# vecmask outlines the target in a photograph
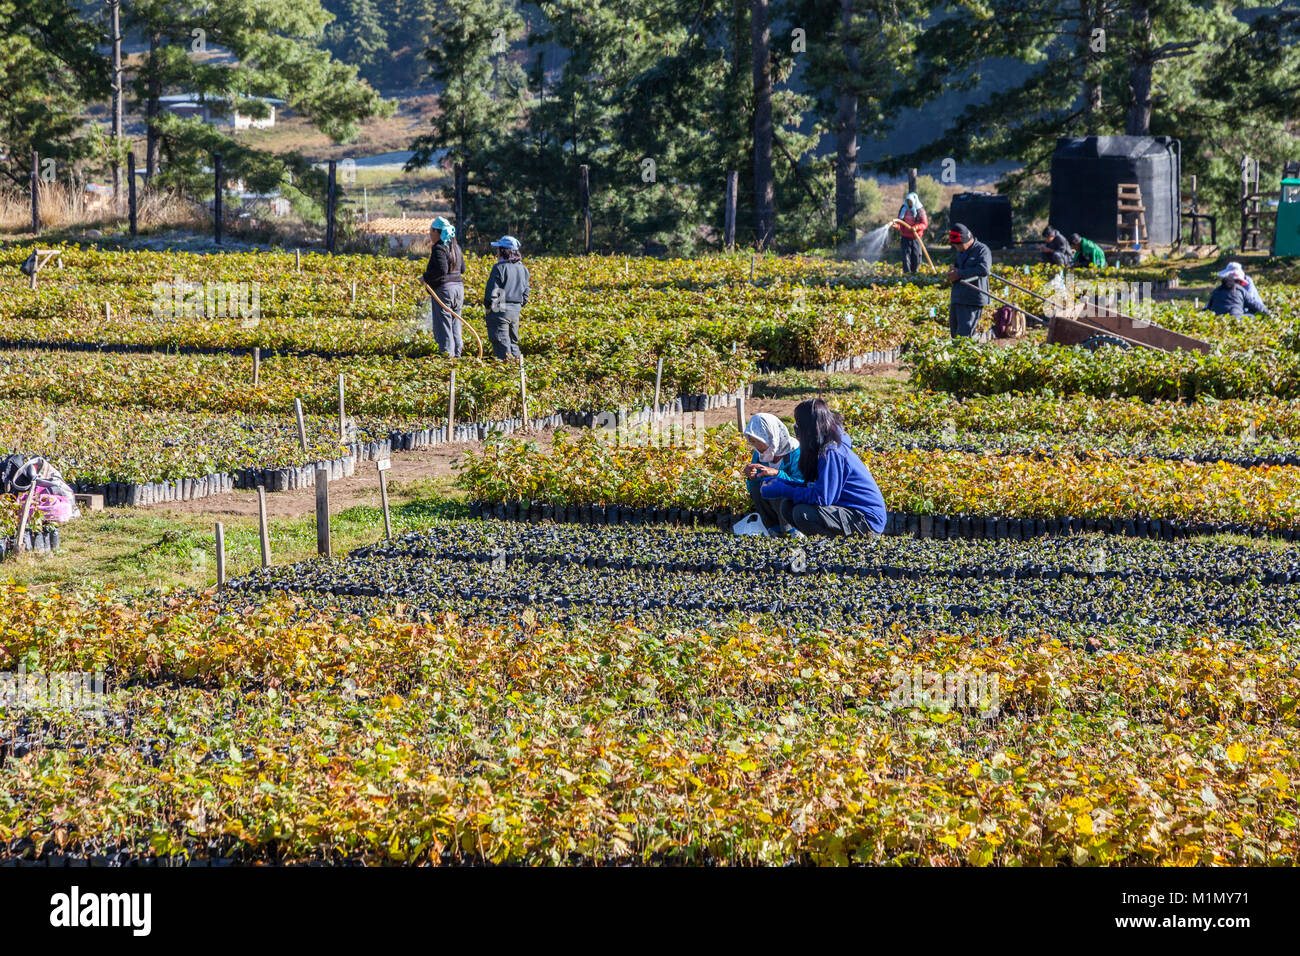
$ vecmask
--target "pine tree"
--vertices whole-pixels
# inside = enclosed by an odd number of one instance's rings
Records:
[[[30,153],[34,148],[42,157],[71,162],[94,155],[100,145],[87,129],[81,117],[83,103],[108,96],[109,71],[107,60],[96,51],[99,30],[93,21],[78,19],[76,6],[66,0],[0,0],[0,97],[5,105],[0,119],[0,170],[11,181],[25,190],[30,170]]]
[[[230,174],[254,180],[262,189],[286,183],[295,169],[315,186],[319,180],[302,161],[257,153],[208,124],[163,114],[161,98],[167,89],[191,93],[222,109],[256,117],[267,115],[263,97],[280,99],[337,142],[354,136],[360,121],[392,110],[367,83],[358,79],[356,68],[336,61],[320,45],[329,18],[317,0],[214,0],[196,7],[167,0],[133,0],[123,7],[128,25],[148,40],[148,51],[135,77],[134,94],[146,117],[146,177],[159,177],[162,153],[169,158],[165,181],[199,187],[197,176],[208,152],[221,150]],[[215,50],[229,53],[229,59],[206,56]]]

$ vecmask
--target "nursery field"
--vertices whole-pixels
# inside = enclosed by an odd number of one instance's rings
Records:
[[[15,269],[28,250],[0,248],[0,451],[43,456],[78,486],[113,488],[110,507],[58,528],[36,517],[33,531],[60,533],[60,554],[0,555],[0,672],[102,674],[104,689],[84,709],[0,698],[0,866],[296,864],[1295,865],[1300,862],[1300,287],[1257,273],[1272,315],[1228,320],[1196,311],[1195,288],[1154,304],[1155,321],[1212,342],[1208,356],[1047,347],[1040,329],[1010,347],[947,341],[945,290],[932,278],[904,281],[893,267],[749,255],[679,261],[604,257],[529,260],[534,292],[523,318],[524,393],[517,363],[440,357],[421,321],[417,260],[265,252],[199,256],[69,248],[33,291]],[[728,525],[749,510],[734,402],[790,418],[796,402],[819,394],[832,403],[890,510],[885,535],[875,540],[735,537]],[[385,536],[373,463],[333,506],[334,558],[314,558],[313,491],[282,474],[333,462],[341,482],[374,457],[393,461],[394,534]],[[208,314],[206,298],[217,283],[257,285],[258,315]],[[262,567],[252,489],[262,483],[277,501],[269,566]],[[467,319],[482,325],[474,297],[490,263],[469,259]],[[19,500],[0,495],[0,541],[13,538]],[[224,522],[226,579],[218,589],[211,522]],[[1149,267],[1104,272],[1115,283],[1167,277]],[[1054,274],[1033,266],[1015,281],[1047,291]],[[458,431],[446,432],[454,368]]]

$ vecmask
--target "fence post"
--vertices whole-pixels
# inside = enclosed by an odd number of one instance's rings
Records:
[[[338,376],[338,418],[340,442],[346,441],[345,392],[344,379],[344,373],[340,372]]]
[[[726,173],[724,224],[724,246],[727,251],[734,251],[736,236],[736,224],[738,181],[738,171],[731,170]]]
[[[33,234],[39,235],[40,224],[39,219],[39,200],[38,196],[39,176],[39,158],[37,150],[33,149],[31,153],[30,187],[31,195],[31,221]]]
[[[257,487],[259,515],[259,534],[261,566],[266,569],[270,564],[270,554],[268,525],[265,492],[265,488],[262,484]]]
[[[127,166],[128,182],[127,186],[129,221],[129,233],[134,237],[137,233],[137,210],[135,168],[135,159],[133,149],[127,153]]]
[[[295,411],[296,423],[301,446],[304,453],[308,450],[304,418],[302,408],[301,400],[296,398],[295,401]]]
[[[456,371],[453,367],[450,377],[449,394],[448,417],[447,434],[446,439],[449,443],[454,440],[453,435],[456,405]]]
[[[522,418],[522,425],[525,430],[528,428],[528,414],[526,384],[524,361],[522,354],[519,357],[519,378],[521,398]]]
[[[579,166],[579,202],[582,213],[584,233],[583,246],[584,254],[592,254],[592,235],[590,201],[589,165],[584,164]]]
[[[335,250],[335,213],[337,192],[336,183],[337,164],[335,160],[328,160],[328,178],[326,212],[326,228],[325,249],[328,254],[333,254]]]
[[[226,567],[224,537],[224,531],[222,522],[215,522],[215,541],[217,576],[217,589],[224,588],[226,580]]]
[[[214,153],[214,174],[215,180],[214,203],[214,242],[220,245],[222,241],[223,197],[222,157],[220,153]]]
[[[329,492],[328,494],[329,474],[328,469],[318,468],[315,473],[316,513],[317,546],[319,555],[326,558],[331,557],[330,540]]]
[[[391,466],[391,461],[388,457],[377,461],[377,468],[379,479],[386,541],[392,539],[392,534],[387,486],[386,472]]]
[[[456,163],[453,168],[454,178],[454,203],[453,214],[455,221],[454,225],[458,232],[458,241],[462,243],[466,242],[464,218],[465,182],[465,169],[463,163]]]
[[[258,387],[260,383],[260,366],[261,360],[260,351],[260,347],[254,347],[252,354],[253,378],[253,387]]]

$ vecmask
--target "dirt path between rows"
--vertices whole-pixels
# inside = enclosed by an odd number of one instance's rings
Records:
[[[392,454],[389,475],[390,493],[396,483],[455,476],[453,464],[466,450],[482,448],[481,442],[445,444]],[[257,496],[253,490],[237,491],[184,502],[168,502],[144,507],[157,512],[191,515],[246,516],[257,514]],[[354,476],[330,483],[330,508],[333,513],[360,505],[379,505],[380,497],[376,467],[373,462],[359,462]],[[315,491],[311,488],[266,494],[267,510],[270,518],[304,517],[313,513],[315,508]],[[746,402],[746,413],[770,412],[788,418],[801,398],[752,398]],[[732,407],[698,413],[700,426],[714,426],[735,421],[737,411]],[[543,429],[514,433],[534,439],[543,447],[549,446],[553,430]]]

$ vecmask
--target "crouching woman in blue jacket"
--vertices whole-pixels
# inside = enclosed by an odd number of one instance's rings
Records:
[[[783,525],[791,525],[804,535],[879,535],[886,526],[886,510],[882,495],[871,473],[852,449],[851,439],[842,429],[839,419],[822,398],[803,401],[795,410],[795,434],[800,446],[799,469],[807,484],[795,485],[778,478],[765,481],[760,489],[763,499],[779,499],[779,513]]]

